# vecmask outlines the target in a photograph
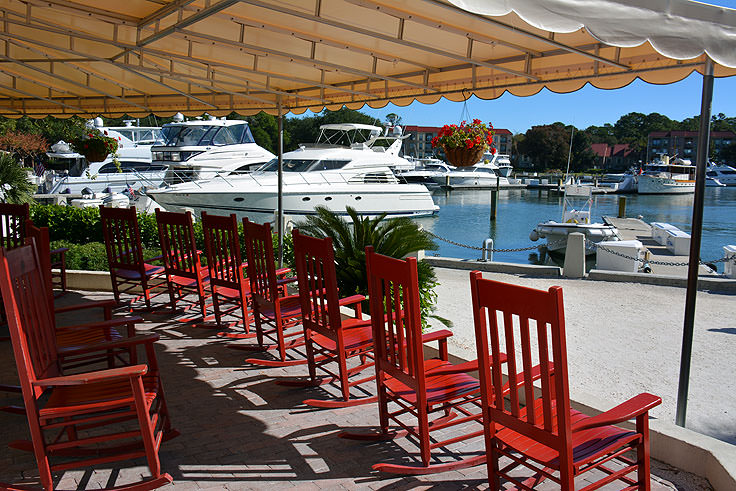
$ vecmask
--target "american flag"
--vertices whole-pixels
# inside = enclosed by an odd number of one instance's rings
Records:
[[[38,162],[36,165],[36,167],[35,171],[36,175],[40,177],[43,176],[44,172],[45,172],[45,168],[42,162]]]

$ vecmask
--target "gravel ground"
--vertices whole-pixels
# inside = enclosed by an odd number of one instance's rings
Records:
[[[508,274],[484,273],[485,278],[542,289],[555,285],[563,286],[571,398],[587,393],[608,402],[611,407],[641,392],[650,392],[662,397],[663,403],[651,412],[654,417],[674,421],[676,407],[686,290],[681,288],[638,284],[555,278],[528,277]],[[697,296],[695,326],[686,426],[691,429],[736,445],[736,367],[733,362],[736,351],[736,295],[700,292]],[[453,352],[465,358],[474,359],[476,355],[468,271],[443,268],[435,268],[439,281],[437,314],[453,321]]]

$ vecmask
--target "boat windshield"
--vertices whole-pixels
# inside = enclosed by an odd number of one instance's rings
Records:
[[[144,145],[159,143],[162,139],[161,130],[154,128],[141,128],[132,127],[128,128],[121,128],[114,130],[116,131],[125,137],[136,143]]]
[[[202,146],[213,145],[217,146],[228,145],[243,143],[255,143],[247,123],[227,126],[215,125],[178,125],[164,126],[162,132],[166,142],[166,146],[178,147],[185,146]]]
[[[330,170],[339,169],[345,166],[350,160],[317,160],[295,159],[283,159],[283,172],[304,172]],[[277,171],[278,167],[278,159],[273,159],[258,169],[259,171],[270,172]]]

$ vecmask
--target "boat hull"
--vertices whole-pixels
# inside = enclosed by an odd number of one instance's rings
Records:
[[[638,187],[637,189],[639,194],[681,194],[694,193],[695,187],[695,180],[680,180],[664,177],[642,175],[638,177]]]
[[[350,189],[350,185],[333,185],[326,189],[317,189],[310,185],[285,186],[283,193],[283,212],[287,220],[298,221],[308,216],[316,214],[315,206],[322,205],[346,217],[346,206],[352,206],[359,214],[373,217],[385,213],[390,217],[421,217],[435,214],[439,209],[424,186],[401,184],[382,185]],[[220,190],[213,192],[191,189],[177,190],[175,185],[172,189],[155,191],[148,193],[155,201],[169,211],[192,211],[195,216],[199,216],[202,211],[213,214],[228,214],[235,213],[239,219],[246,217],[258,223],[273,222],[277,206],[277,193],[275,187],[265,187],[259,190]]]
[[[552,221],[537,224],[537,226],[530,235],[530,240],[537,240],[544,237],[547,241],[546,247],[548,251],[554,253],[564,253],[567,246],[567,236],[572,233],[580,233],[584,234],[587,241],[595,243],[603,241],[619,240],[617,229],[613,226],[600,223],[587,224],[563,223]],[[586,254],[595,254],[595,249],[586,247]]]

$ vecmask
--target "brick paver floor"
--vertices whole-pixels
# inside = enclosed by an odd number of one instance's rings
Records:
[[[254,354],[227,348],[227,340],[217,337],[215,331],[159,314],[147,313],[138,330],[156,332],[161,336],[157,352],[173,423],[182,435],[163,444],[160,453],[163,470],[174,478],[173,489],[299,489],[304,490],[339,489],[386,489],[425,490],[488,489],[485,466],[425,476],[404,477],[372,471],[371,465],[382,461],[401,463],[416,462],[417,449],[405,439],[388,442],[368,443],[341,439],[337,435],[340,431],[370,429],[377,424],[377,409],[375,405],[329,410],[311,409],[301,402],[306,398],[326,398],[332,387],[303,389],[282,386],[275,383],[279,378],[306,375],[306,367],[264,368],[247,364],[243,361]],[[4,445],[9,441],[28,437],[25,418],[0,412],[0,481],[33,483],[38,474],[32,454],[9,449]],[[59,473],[57,483],[58,489],[91,489],[134,482],[149,474],[143,460]],[[707,481],[654,461],[653,466],[652,489],[709,489]],[[0,383],[13,383],[16,379],[10,342],[0,340]],[[443,459],[453,459],[460,455],[472,455],[483,451],[482,438],[441,452]],[[0,393],[0,406],[21,401],[18,395]],[[62,298],[64,303],[79,301],[80,294],[71,293]],[[548,483],[541,489],[555,489]]]

